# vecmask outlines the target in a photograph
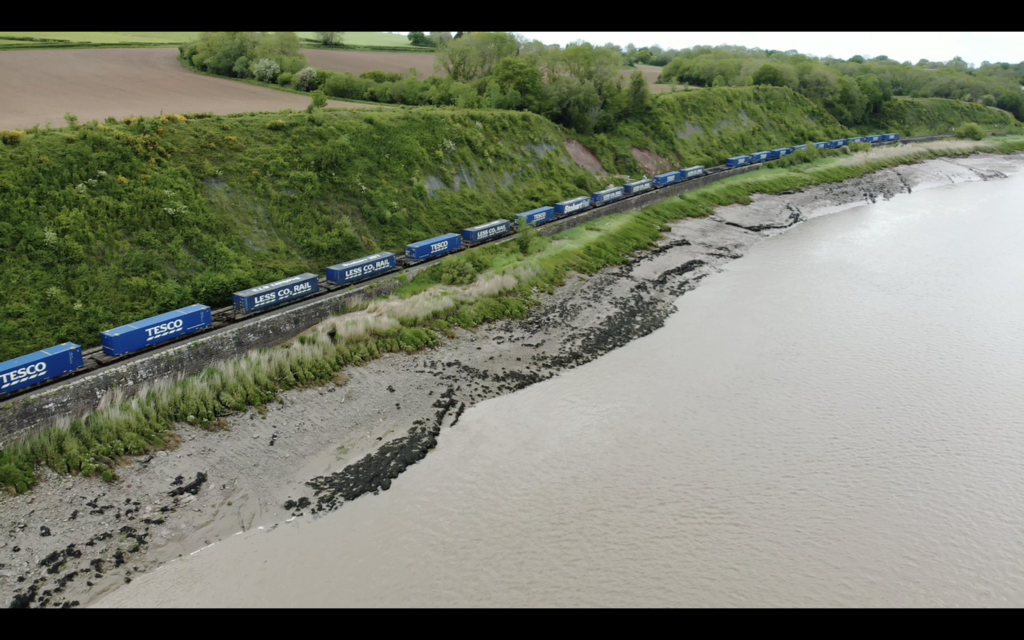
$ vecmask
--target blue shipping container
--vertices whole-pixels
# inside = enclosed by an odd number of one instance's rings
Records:
[[[146,348],[167,342],[212,326],[212,313],[210,307],[197,304],[102,332],[101,337],[104,354],[115,357],[139,351]]]
[[[806,150],[808,145],[804,144],[800,144],[802,145],[796,145],[792,148],[793,152],[799,151]]]
[[[514,221],[516,230],[524,223],[529,226],[538,226],[555,220],[554,206],[546,206],[516,215]]]
[[[899,135],[894,133],[883,134],[882,139],[885,141],[894,141],[899,139]]]
[[[837,149],[844,146],[848,146],[849,139],[837,139],[829,142],[829,148],[833,149]]]
[[[588,197],[583,196],[555,204],[555,212],[556,218],[560,218],[588,209],[592,207],[592,200]]]
[[[0,396],[29,388],[79,369],[84,365],[80,346],[69,342],[0,363]]]
[[[274,307],[317,293],[319,289],[318,276],[310,273],[306,273],[270,283],[235,293],[233,297],[234,309],[236,316],[246,315],[267,310]]]
[[[874,135],[867,137],[866,140],[871,143],[876,143],[880,141],[882,136],[878,135]]]
[[[750,155],[751,161],[753,163],[763,162],[769,159],[770,152],[766,151],[756,152]]]
[[[784,157],[793,153],[795,148],[792,147],[788,148],[782,148],[776,149],[772,151],[776,158]]]
[[[849,143],[864,143],[868,142],[868,138],[864,137],[855,137],[849,139]]]
[[[497,220],[486,224],[480,225],[463,230],[462,237],[463,242],[469,244],[478,243],[506,235],[512,232],[511,223],[507,220]]]
[[[327,281],[333,284],[342,285],[356,282],[397,269],[397,260],[395,254],[388,252],[383,252],[377,254],[332,266],[327,268]]]
[[[613,187],[594,193],[592,197],[592,201],[594,205],[598,205],[616,201],[625,197],[625,192],[623,187]]]
[[[642,180],[626,184],[623,188],[626,195],[632,195],[653,189],[653,180],[649,179]]]
[[[461,238],[458,234],[451,233],[410,244],[406,248],[406,256],[409,260],[416,261],[420,261],[436,257],[457,251],[462,249]]]
[[[682,179],[690,179],[701,176],[705,173],[705,168],[702,166],[695,166],[685,169],[684,169],[679,172]]]
[[[815,142],[814,145],[816,149],[827,149],[831,148],[831,143],[827,142]]]
[[[661,188],[676,183],[680,180],[680,175],[678,171],[672,171],[657,175],[653,179],[654,187]]]
[[[750,156],[743,155],[745,156],[739,156],[727,159],[726,164],[728,168],[734,168],[750,164],[751,160]]]

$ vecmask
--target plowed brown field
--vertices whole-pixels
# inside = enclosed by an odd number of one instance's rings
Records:
[[[378,70],[390,73],[399,73],[406,74],[410,68],[415,68],[422,79],[432,75],[446,75],[443,71],[435,72],[434,67],[435,55],[425,53],[402,53],[362,51],[341,51],[306,49],[302,51],[312,67],[335,72],[347,72],[357,76],[367,71]]]
[[[49,122],[55,127],[65,127],[64,115],[69,112],[77,116],[80,123],[112,117],[145,116],[210,112],[223,115],[235,113],[305,109],[311,100],[307,97],[225,79],[199,75],[188,70],[178,61],[176,49],[94,49],[90,50],[45,50],[0,52],[0,129],[23,129]],[[331,100],[328,106],[351,108],[377,108],[371,105]]]

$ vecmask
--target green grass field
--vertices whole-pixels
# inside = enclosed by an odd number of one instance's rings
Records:
[[[406,36],[396,34],[379,32],[345,32],[343,35],[343,43],[348,46],[367,47],[407,47],[411,49],[420,49],[422,48],[412,47]],[[315,41],[317,40],[315,32],[296,32],[300,39]]]

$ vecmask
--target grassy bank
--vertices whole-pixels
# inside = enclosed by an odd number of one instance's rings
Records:
[[[327,266],[382,250],[401,251],[405,244],[585,194],[644,171],[632,156],[632,148],[663,154],[673,166],[716,165],[731,155],[841,135],[845,130],[810,103],[787,89],[737,88],[661,96],[646,126],[630,125],[622,135],[585,138],[611,175],[598,178],[572,161],[564,145],[573,135],[541,116],[521,112],[420,107],[371,112],[325,111],[228,116],[170,116],[75,124],[67,129],[5,133],[0,150],[0,287],[9,294],[0,301],[0,361],[66,341],[93,347],[102,330],[191,304],[227,305],[233,292],[302,272],[323,273]]]
[[[237,361],[210,368],[198,376],[146,388],[128,402],[120,402],[114,393],[106,399],[105,405],[87,418],[60,426],[0,451],[0,484],[20,493],[34,486],[36,465],[45,465],[61,473],[100,474],[113,481],[120,458],[167,445],[175,422],[184,421],[211,429],[220,428],[223,416],[275,401],[282,390],[330,382],[343,367],[360,364],[388,352],[412,352],[432,346],[455,327],[471,328],[496,319],[525,317],[536,302],[532,293],[537,289],[550,291],[571,272],[593,273],[605,267],[626,262],[635,251],[651,248],[671,221],[710,215],[717,206],[749,202],[754,193],[775,194],[858,177],[878,170],[937,157],[965,155],[981,151],[1008,152],[1024,150],[1024,138],[1015,137],[989,142],[948,142],[818,158],[811,154],[790,159],[787,165],[736,176],[633,213],[613,215],[545,239],[533,233],[511,242],[447,258],[411,280],[393,297],[327,320],[284,347],[254,353]]]
[[[987,130],[1012,131],[1020,132],[1023,126],[1008,112],[974,103],[938,98],[897,98],[883,105],[880,113],[872,117],[868,125],[856,128],[858,133],[896,132],[906,136],[925,136],[951,133],[964,123],[975,122]]]

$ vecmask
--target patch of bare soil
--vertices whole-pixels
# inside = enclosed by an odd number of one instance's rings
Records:
[[[630,150],[634,158],[641,167],[646,171],[649,176],[666,172],[672,169],[672,167],[668,160],[648,151],[641,150],[634,148]]]
[[[38,125],[65,126],[64,115],[69,112],[77,116],[81,123],[113,117],[119,119],[131,116],[156,116],[161,114],[212,113],[222,115],[237,113],[305,109],[309,102],[307,97],[225,79],[205,76],[189,71],[179,62],[177,49],[124,49],[0,51],[0,129],[23,129]],[[378,108],[371,105],[331,100],[328,106],[347,108]]]
[[[357,76],[367,71],[378,70],[390,73],[400,73],[406,76],[411,68],[415,68],[420,78],[435,75],[442,76],[446,75],[443,71],[435,72],[434,65],[436,55],[424,53],[371,52],[359,51],[339,51],[310,49],[302,51],[312,67],[335,72],[347,72]]]
[[[566,149],[574,161],[580,166],[588,170],[597,175],[607,175],[607,171],[603,167],[597,157],[584,146],[576,140],[569,140],[565,142]]]

